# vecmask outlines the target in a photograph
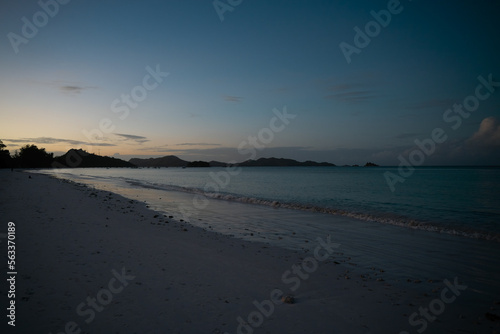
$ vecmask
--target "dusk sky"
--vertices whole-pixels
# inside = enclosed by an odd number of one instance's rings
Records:
[[[425,156],[425,164],[500,164],[500,4],[496,1],[408,1],[326,1],[204,0],[146,1],[91,1],[65,0],[19,1],[7,0],[0,3],[0,91],[0,138],[12,153],[26,144],[34,144],[58,155],[72,148],[82,148],[95,153],[124,158],[175,155],[187,160],[243,161],[249,158],[250,136],[257,137],[257,157],[278,157],[331,162],[337,164],[360,164],[370,161],[383,165],[399,165],[398,156],[407,157],[415,148],[415,140],[430,141],[436,128],[441,128],[447,137]],[[465,103],[472,112],[447,110]],[[297,115],[284,120],[276,119],[276,114]],[[347,58],[340,46],[349,44]],[[372,11],[380,14],[376,22]]]

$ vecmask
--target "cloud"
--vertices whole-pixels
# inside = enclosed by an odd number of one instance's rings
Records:
[[[224,100],[226,101],[233,102],[242,102],[240,101],[244,98],[243,97],[233,96],[226,96],[228,95],[224,96]]]
[[[220,144],[204,143],[179,143],[181,144],[177,144],[177,146],[220,146]]]
[[[96,86],[90,86],[86,85],[76,82],[71,82],[59,80],[47,81],[32,80],[28,80],[27,83],[30,84],[40,85],[52,88],[52,89],[56,89],[60,92],[64,94],[71,95],[76,95],[81,93],[86,90],[97,89],[99,88]]]
[[[150,140],[143,136],[140,136],[128,134],[124,134],[114,133],[114,135],[124,138],[125,141],[130,140],[140,144],[150,141]]]
[[[500,149],[500,121],[494,117],[488,117],[482,120],[477,131],[467,138],[449,139],[442,143],[436,144],[431,154],[425,156],[424,165],[500,165],[500,156],[498,153]],[[399,164],[398,156],[401,155],[407,159],[412,151],[421,149],[418,146],[412,145],[391,150],[390,154],[385,154],[389,160],[388,165],[395,165]],[[420,141],[425,140],[425,138],[418,138]]]
[[[500,124],[499,120],[494,117],[489,117],[484,119],[483,119],[477,132],[473,134],[473,136],[467,140],[467,144],[477,147],[496,147],[500,146]]]
[[[97,146],[108,147],[117,146],[116,144],[106,143],[99,143],[92,142],[88,143],[83,143],[83,144],[91,146]]]
[[[333,99],[341,102],[352,103],[357,103],[372,100],[378,97],[378,94],[371,90],[363,89],[363,84],[353,83],[345,83],[331,86],[328,88],[329,94],[324,97],[327,99]]]
[[[86,90],[96,89],[98,87],[94,86],[87,86],[76,83],[64,82],[59,81],[55,81],[50,83],[49,84],[49,85],[57,87],[62,94],[74,95],[79,94]]]
[[[75,86],[65,85],[58,88],[64,93],[68,93],[73,94],[71,93],[77,94],[82,93],[80,92],[86,88],[79,86]]]
[[[7,141],[17,143],[21,143],[30,142],[40,144],[49,144],[66,143],[74,145],[79,145],[84,143],[80,141],[71,140],[67,139],[63,139],[48,137],[38,137],[36,138],[32,138],[10,139],[5,139],[5,141]]]
[[[66,144],[79,146],[83,145],[94,146],[116,146],[115,144],[107,143],[92,143],[66,139],[47,137],[37,137],[35,138],[31,138],[9,139],[4,139],[5,142],[13,143],[34,144]],[[10,145],[13,146],[15,145]]]
[[[172,149],[167,146],[169,145],[161,145],[161,146],[143,147],[137,149],[141,151],[146,151],[160,153],[166,153],[171,151]]]

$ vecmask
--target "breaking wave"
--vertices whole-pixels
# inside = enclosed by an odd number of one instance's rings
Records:
[[[281,208],[319,213],[349,217],[360,220],[402,227],[417,230],[441,233],[470,238],[487,240],[496,242],[500,242],[500,233],[488,232],[476,229],[452,227],[429,222],[421,221],[399,215],[388,213],[365,213],[333,208],[300,203],[282,202],[282,201],[251,197],[247,197],[235,194],[216,192],[207,192],[201,189],[188,187],[152,183],[131,179],[121,178],[132,186],[153,189],[171,191],[178,191],[203,196],[208,198],[249,204],[266,206],[274,208]]]

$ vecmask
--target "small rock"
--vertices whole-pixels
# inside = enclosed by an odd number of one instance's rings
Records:
[[[294,304],[295,300],[293,296],[289,295],[285,295],[287,296],[283,296],[281,299],[283,303],[292,304]]]
[[[500,316],[496,315],[497,314],[489,313],[490,312],[486,313],[485,314],[486,319],[487,319],[493,322],[498,321],[500,321]]]

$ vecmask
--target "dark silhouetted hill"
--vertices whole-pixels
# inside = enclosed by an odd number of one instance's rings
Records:
[[[166,156],[158,158],[151,158],[147,159],[133,158],[129,160],[129,162],[139,167],[185,167],[188,165],[188,161],[185,161],[175,156],[171,155],[170,156]]]
[[[166,157],[144,159],[138,158],[133,158],[129,160],[129,162],[139,167],[226,167],[232,165],[227,163],[216,161],[204,162],[206,161],[195,161],[191,162],[183,160],[175,156],[171,155]],[[273,158],[261,158],[257,160],[249,160],[239,163],[233,164],[236,166],[248,167],[261,166],[335,166],[335,164],[325,162],[317,163],[319,162],[309,161],[301,162],[291,159],[277,158],[271,157]]]
[[[90,153],[80,149],[70,149],[68,152],[61,156],[54,158],[54,162],[51,167],[60,168],[75,168],[98,167],[136,167],[135,165],[129,162],[119,159],[113,157],[101,156]]]
[[[325,162],[317,163],[319,162],[309,161],[301,162],[291,159],[277,158],[271,157],[273,158],[262,158],[255,160],[248,160],[236,165],[244,167],[270,167],[274,166],[278,167],[293,166],[335,166],[335,164]]]
[[[209,163],[211,167],[226,167],[231,164],[217,161],[210,161]]]
[[[187,167],[211,167],[210,163],[203,161],[192,161],[194,162],[189,162],[187,165]]]

